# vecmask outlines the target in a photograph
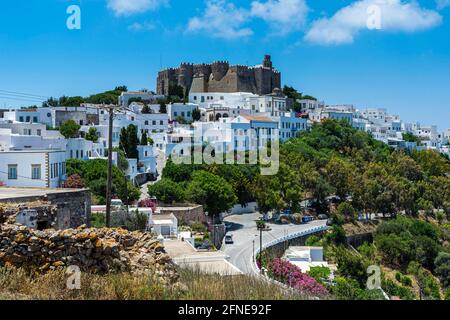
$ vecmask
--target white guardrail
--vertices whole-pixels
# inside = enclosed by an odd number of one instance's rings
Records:
[[[326,226],[314,227],[308,229],[296,232],[280,238],[273,240],[270,242],[263,245],[262,248],[256,248],[254,256],[256,257],[260,252],[280,243],[301,237],[328,230],[328,226],[324,225]],[[261,274],[257,265],[257,258],[253,262],[253,257],[251,257],[251,264],[254,270],[257,274]]]

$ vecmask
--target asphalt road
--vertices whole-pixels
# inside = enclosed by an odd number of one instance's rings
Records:
[[[232,224],[227,234],[232,234],[233,236],[234,244],[224,244],[221,250],[223,251],[230,257],[229,262],[231,263],[244,273],[251,274],[256,272],[252,265],[253,252],[253,248],[258,249],[260,244],[260,239],[259,232],[256,228],[255,220],[258,220],[261,215],[258,213],[246,214],[229,216],[223,220]],[[272,230],[263,232],[263,246],[268,243],[279,238],[283,238],[289,234],[307,230],[312,228],[326,225],[326,220],[320,220],[318,221],[314,221],[307,224],[299,225],[286,225],[268,224]]]

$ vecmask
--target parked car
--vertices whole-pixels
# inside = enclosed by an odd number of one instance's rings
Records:
[[[234,243],[232,235],[226,235],[225,238],[225,244],[232,244]]]
[[[117,199],[111,199],[111,206],[114,207],[122,207],[124,205],[122,201],[123,200]]]
[[[306,223],[310,222],[314,220],[314,217],[312,216],[303,216],[302,221],[302,223]]]
[[[328,219],[328,215],[324,214],[319,214],[318,217],[319,220],[327,220]]]

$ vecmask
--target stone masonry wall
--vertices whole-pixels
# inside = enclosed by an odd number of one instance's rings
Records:
[[[81,271],[99,274],[122,272],[142,273],[151,272],[165,279],[167,283],[175,283],[178,278],[170,257],[165,253],[163,245],[149,233],[131,232],[121,229],[98,229],[83,227],[59,231],[53,230],[37,231],[18,224],[1,224],[0,229],[0,266],[12,266],[40,273],[44,273],[59,267],[78,266]]]

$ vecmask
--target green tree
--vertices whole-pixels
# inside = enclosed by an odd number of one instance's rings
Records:
[[[113,147],[113,152],[117,152],[118,156],[118,168],[124,172],[128,170],[129,166],[129,161],[128,163],[127,157],[124,150],[123,150],[118,147]]]
[[[439,278],[444,287],[449,287],[450,283],[450,253],[442,252],[440,252],[434,262],[435,266],[435,270],[434,268],[435,273]]]
[[[70,176],[76,174],[83,178],[84,181],[91,190],[94,195],[99,199],[101,204],[105,204],[107,176],[107,161],[103,159],[98,159],[85,161],[74,159],[69,159],[67,162],[67,175]],[[130,203],[139,199],[140,195],[140,189],[128,182],[126,182],[125,176],[122,170],[115,166],[113,166],[112,175],[112,189],[113,195],[119,197],[125,204],[127,200],[126,194],[128,193],[128,199]]]
[[[197,171],[192,174],[192,179],[187,188],[187,198],[196,203],[203,205],[205,210],[211,218],[213,218],[214,222],[218,222],[219,214],[230,209],[237,202],[237,198],[234,193],[232,187],[225,179],[205,171]]]
[[[149,106],[147,105],[149,104],[144,104],[143,108],[141,109],[141,113],[144,114],[150,114],[151,112],[151,110]]]
[[[348,162],[337,157],[332,157],[325,168],[328,182],[336,191],[336,195],[342,200],[340,201],[345,201],[346,197],[351,193],[353,182],[352,180],[353,174],[357,169]]]
[[[167,106],[165,101],[164,100],[160,100],[159,103],[160,108],[159,109],[159,113],[163,113],[163,114],[167,113]]]
[[[195,108],[194,110],[193,108],[192,115],[193,121],[199,121],[201,118],[201,110],[200,112],[199,108]]]
[[[90,127],[88,131],[85,136],[85,139],[96,143],[97,141],[98,143],[99,135],[97,129],[94,127]]]
[[[345,202],[340,204],[339,204],[337,208],[337,214],[344,218],[348,221],[354,221],[357,217],[357,212],[350,203]]]
[[[146,146],[147,144],[148,146],[148,139],[146,131],[144,131],[141,136],[140,145]]]
[[[164,203],[171,204],[177,202],[182,202],[185,198],[185,193],[183,188],[181,184],[172,181],[171,179],[164,178],[152,185],[148,185],[148,191],[149,195],[156,197],[160,201]]]
[[[66,138],[77,138],[79,135],[79,131],[81,127],[81,126],[77,124],[74,120],[68,120],[61,125],[59,130],[62,135]]]
[[[138,159],[138,152],[137,147],[139,143],[138,134],[138,129],[136,125],[131,124],[126,128],[122,128],[121,130],[119,144],[119,148],[125,151],[127,158],[134,159]]]

